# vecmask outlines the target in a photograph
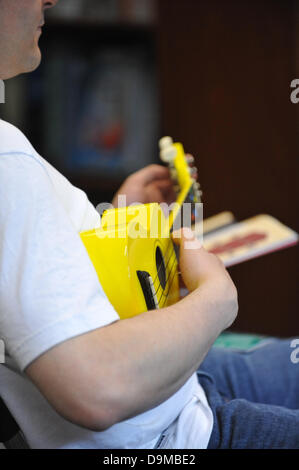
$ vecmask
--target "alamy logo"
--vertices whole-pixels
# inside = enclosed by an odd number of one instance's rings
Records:
[[[0,104],[4,104],[5,102],[5,85],[3,80],[0,80]]]
[[[294,88],[295,89],[291,92],[290,99],[293,104],[298,104],[299,102],[299,79],[293,79],[290,86],[292,88]]]
[[[290,347],[295,349],[292,351],[291,356],[291,362],[294,364],[298,364],[299,362],[299,339],[295,339],[291,342]]]
[[[0,339],[0,364],[4,364],[5,362],[5,345],[4,341]]]
[[[97,210],[101,216],[107,211],[105,224],[96,230],[96,234],[98,238],[115,238],[119,239],[129,237],[132,239],[145,239],[168,238],[171,231],[176,232],[177,239],[181,237],[180,229],[194,225],[194,232],[185,232],[185,237],[191,239],[185,245],[186,249],[197,249],[203,245],[203,203],[188,203],[179,204],[175,202],[169,205],[166,203],[148,205],[144,205],[137,202],[127,206],[126,196],[121,194],[118,198],[117,208],[127,210],[109,211],[115,207],[109,203],[102,203],[97,206]],[[169,217],[176,213],[174,220]],[[127,227],[126,231],[123,227]]]

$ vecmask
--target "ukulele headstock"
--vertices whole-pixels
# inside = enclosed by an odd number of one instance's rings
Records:
[[[185,154],[182,144],[178,143],[175,143],[171,137],[167,136],[162,138],[159,142],[160,154],[160,159],[168,165],[175,192],[177,196],[177,201],[180,203],[184,202],[201,203],[202,192],[198,180],[198,171],[195,165],[195,161],[193,156]],[[188,186],[188,193],[182,202],[181,195],[185,193]]]

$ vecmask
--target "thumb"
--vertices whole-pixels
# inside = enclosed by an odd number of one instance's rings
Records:
[[[201,249],[202,245],[200,241],[196,238],[194,233],[191,228],[185,227],[182,228],[172,233],[172,238],[175,244],[180,246],[185,249]]]

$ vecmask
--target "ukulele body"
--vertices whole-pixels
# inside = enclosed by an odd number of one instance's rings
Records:
[[[96,271],[102,287],[121,319],[132,317],[148,310],[165,307],[179,301],[179,289],[178,266],[177,260],[170,234],[169,221],[164,215],[159,204],[153,203],[142,205],[108,210],[103,214],[101,228],[81,233],[80,235]]]

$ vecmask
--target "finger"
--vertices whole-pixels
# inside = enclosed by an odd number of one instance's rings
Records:
[[[165,179],[169,179],[170,181],[170,173],[168,168],[161,165],[153,164],[144,168],[138,172],[138,176],[142,179],[143,184],[147,185],[156,180]]]
[[[148,184],[152,184],[163,187],[168,186],[172,186],[173,184],[170,178],[169,179],[167,174],[165,178],[165,176],[161,176]]]
[[[165,180],[157,180],[151,183],[146,186],[146,191],[148,195],[149,200],[153,202],[165,202],[168,204],[170,204],[176,200],[176,196],[173,190],[173,188],[172,183],[168,180],[163,179]]]
[[[166,194],[173,190],[173,186],[171,181],[170,180],[162,179],[160,180],[158,180],[154,181],[147,186],[147,190],[149,191],[151,190],[160,191],[164,194]]]
[[[173,204],[177,199],[177,196],[173,188],[172,183],[170,186],[166,186],[160,189],[163,194],[163,200],[169,205]]]

